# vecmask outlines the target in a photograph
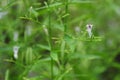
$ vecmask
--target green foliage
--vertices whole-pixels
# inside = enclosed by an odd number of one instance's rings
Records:
[[[119,20],[120,13],[119,8],[120,0],[113,1],[115,0],[0,0],[0,80],[119,80],[120,72],[120,58],[119,60],[120,55],[119,44],[120,44],[119,39],[120,39],[119,32],[120,18]]]

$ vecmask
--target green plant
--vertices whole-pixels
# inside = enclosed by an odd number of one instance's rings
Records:
[[[0,2],[0,59],[0,80],[119,80],[119,74],[120,76],[119,69],[120,71],[119,58],[119,28],[118,26],[120,25],[119,20],[119,6],[120,0],[113,1],[115,0],[96,0],[98,1],[92,0],[52,0],[4,0]]]

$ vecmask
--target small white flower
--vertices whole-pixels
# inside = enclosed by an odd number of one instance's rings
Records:
[[[48,30],[44,24],[43,27],[43,28],[46,35],[48,36]]]
[[[88,34],[91,39],[92,33],[92,29],[93,25],[92,24],[88,24],[86,25]]]
[[[0,19],[2,19],[6,14],[7,16],[8,12],[0,12]]]
[[[19,46],[15,46],[13,47],[14,57],[16,59],[18,59],[18,56]]]
[[[26,35],[29,36],[32,34],[32,26],[31,25],[27,25],[26,28]]]
[[[78,33],[80,32],[80,30],[79,26],[76,26],[75,28],[75,32]]]
[[[34,8],[32,7],[31,5],[30,9]]]
[[[13,40],[16,41],[18,40],[18,35],[19,37],[18,31],[16,31],[12,34],[14,35]]]

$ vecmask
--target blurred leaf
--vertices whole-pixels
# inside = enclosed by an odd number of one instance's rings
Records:
[[[87,59],[91,60],[96,59],[101,59],[101,57],[96,55],[83,54],[77,53],[73,53],[75,54],[70,56],[72,60],[73,59],[77,59],[78,58],[83,59]]]
[[[120,74],[116,75],[114,80],[119,80],[120,78]]]
[[[69,4],[80,4],[89,3],[93,3],[95,1],[85,1],[77,0],[73,0],[69,2],[71,3]]]
[[[30,47],[28,48],[27,49],[25,54],[25,58],[26,64],[31,64],[33,61],[33,51],[31,47]]]
[[[50,52],[50,47],[46,45],[38,44],[37,46],[41,48],[42,49],[49,50]]]
[[[5,80],[9,80],[9,70],[7,70],[5,74]]]
[[[56,7],[61,6],[63,4],[61,3],[57,3],[59,2],[52,4],[49,5],[49,7],[50,9]],[[49,8],[46,6],[38,8],[34,9],[36,10],[39,10]]]
[[[58,54],[54,52],[53,52],[50,54],[54,61],[55,60],[57,63],[58,61]]]
[[[73,69],[71,67],[69,68],[63,73],[58,77],[59,78],[54,80],[62,80],[64,76],[65,76]]]

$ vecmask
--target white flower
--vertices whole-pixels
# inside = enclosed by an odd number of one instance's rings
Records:
[[[15,31],[13,35],[14,35],[13,40],[16,41],[18,40],[18,35],[19,35],[17,31]]]
[[[8,12],[0,12],[0,19],[2,19],[6,14],[7,16]]]
[[[32,34],[32,26],[31,25],[27,25],[26,28],[26,35],[29,36]]]
[[[75,32],[78,33],[80,32],[80,30],[79,26],[76,26],[75,28]]]
[[[16,59],[18,59],[18,56],[19,46],[15,46],[13,47],[14,57]]]
[[[48,36],[48,30],[45,25],[43,25],[43,29],[46,35]]]
[[[88,34],[91,39],[92,33],[92,29],[93,25],[92,24],[88,24],[86,25]]]

